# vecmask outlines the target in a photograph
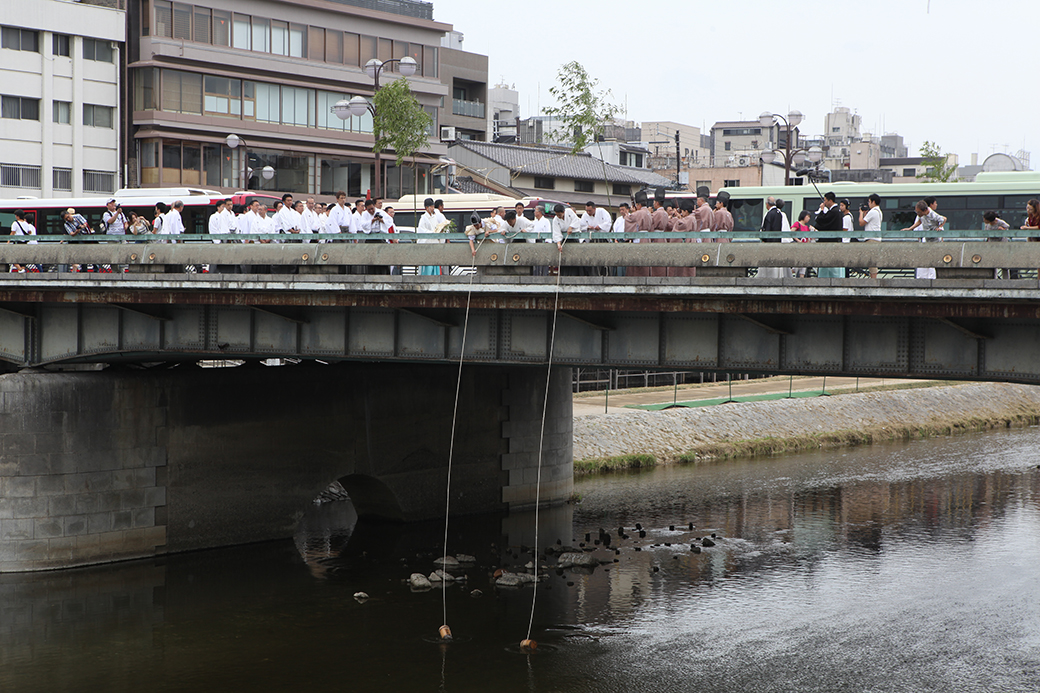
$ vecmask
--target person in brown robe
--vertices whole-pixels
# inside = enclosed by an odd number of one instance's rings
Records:
[[[645,206],[647,201],[647,195],[643,191],[636,193],[634,200],[634,210],[626,217],[625,230],[626,234],[632,232],[646,232],[651,230],[651,214]],[[626,271],[626,276],[633,277],[646,277],[650,275],[648,267],[630,267]],[[640,239],[634,239],[632,243],[639,243]]]
[[[720,233],[732,232],[734,225],[734,220],[732,215],[726,207],[726,202],[728,199],[728,195],[724,198],[722,192],[716,199],[714,214],[714,224],[712,230],[713,233]],[[722,237],[717,239],[718,243],[729,242],[730,239]]]
[[[672,230],[674,221],[669,214],[662,201],[655,200],[653,204],[654,210],[651,216],[651,231],[660,232],[667,232]],[[669,276],[667,267],[656,266],[650,268],[650,276],[661,277]],[[655,243],[667,243],[669,239],[659,239],[651,240]]]
[[[696,231],[705,233],[709,233],[712,229],[714,225],[714,215],[707,201],[706,197],[702,195],[698,195],[697,200],[697,206],[693,215],[696,220]],[[705,242],[713,242],[713,239],[706,239]]]
[[[693,233],[697,231],[696,227],[697,223],[696,217],[693,214],[693,202],[687,199],[684,199],[679,202],[679,209],[678,216],[675,220],[672,230],[677,233]],[[668,277],[696,277],[696,267],[669,267]],[[670,242],[684,242],[688,243],[695,242],[694,239],[685,239],[677,238]]]

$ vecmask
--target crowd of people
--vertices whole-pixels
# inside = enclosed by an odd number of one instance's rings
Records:
[[[535,206],[531,220],[522,201],[509,210],[498,206],[485,218],[474,212],[465,230],[473,256],[480,242],[509,243],[523,233],[527,242],[554,242],[562,252],[565,241],[588,242],[592,233],[675,232],[704,235],[705,241],[727,242],[725,235],[735,227],[727,192],[719,192],[712,205],[707,189],[701,189],[695,198],[668,199],[657,194],[652,201],[645,191],[636,193],[633,204],[621,203],[613,219],[606,209],[589,200],[580,216],[571,207],[557,203],[549,215],[542,206]],[[297,200],[288,192],[269,209],[263,199],[255,199],[247,206],[235,204],[231,198],[220,201],[208,220],[207,232],[213,236],[238,236],[212,242],[277,243],[277,235],[397,233],[393,207],[385,206],[380,198],[358,198],[352,206],[342,190],[328,206],[311,198]],[[849,199],[837,199],[833,192],[826,192],[815,215],[803,209],[792,224],[787,216],[785,200],[770,197],[765,200],[766,209],[761,226],[761,232],[793,232],[795,237],[765,237],[762,242],[880,242],[883,218],[880,195],[872,194],[854,217]],[[155,204],[151,220],[132,211],[125,213],[115,198],[108,201],[100,229],[94,230],[83,216],[70,207],[59,215],[66,236],[100,233],[138,242],[153,240],[176,243],[176,236],[185,233],[182,201]],[[947,218],[937,212],[938,200],[928,196],[915,205],[916,221],[901,231],[912,232],[924,242],[940,240]],[[563,267],[564,274],[631,276],[695,276],[694,267]],[[455,230],[444,213],[444,201],[427,198],[415,231],[423,235]],[[983,229],[991,241],[1009,240],[1001,233],[1011,227],[992,210],[984,214]],[[12,236],[34,236],[37,232],[30,215],[17,209],[10,231]],[[809,276],[811,267],[762,268],[757,273],[761,277]],[[1040,231],[1040,201],[1032,199],[1027,202],[1027,219],[1020,229]],[[844,278],[845,267],[818,267],[815,272],[821,278]],[[436,275],[448,271],[444,266],[420,266],[419,274]],[[916,278],[935,278],[935,268],[917,268]],[[701,242],[697,239],[653,238],[642,242]],[[40,271],[39,265],[13,265],[12,272]],[[1017,270],[996,270],[996,277],[1017,278]],[[814,231],[835,232],[827,238],[811,239],[806,235]],[[355,242],[389,242],[384,238],[353,238]],[[441,239],[417,236],[416,243],[438,243]],[[355,271],[387,273],[388,268],[361,268]],[[60,271],[80,271],[79,265],[55,267]],[[535,268],[535,274],[548,274],[550,267]],[[877,278],[878,267],[869,267],[870,278]],[[598,242],[622,242],[598,237]],[[863,231],[857,238],[856,225]]]

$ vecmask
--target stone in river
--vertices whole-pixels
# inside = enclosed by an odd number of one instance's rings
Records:
[[[474,556],[463,554],[457,554],[456,558],[459,563],[476,563],[476,559]]]
[[[704,537],[702,540],[702,545],[705,547],[711,547],[715,546],[715,542],[711,539],[708,537]]]
[[[451,582],[457,579],[450,574],[438,569],[431,573],[429,577],[430,582]]]
[[[434,560],[433,563],[438,566],[445,567],[457,567],[460,561],[454,556],[449,555],[447,556],[439,557]]]
[[[369,595],[363,591],[359,591],[353,595],[356,600],[360,602],[363,602],[369,599]]]
[[[433,588],[429,579],[421,573],[413,573],[409,579],[409,583],[412,589],[420,590]]]
[[[599,560],[590,554],[582,553],[565,553],[558,557],[557,568],[580,567],[595,567],[599,565]]]

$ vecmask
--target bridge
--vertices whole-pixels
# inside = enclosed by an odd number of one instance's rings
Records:
[[[921,244],[567,244],[562,255],[551,244],[483,244],[474,259],[461,244],[47,244],[4,247],[4,263],[127,265],[130,271],[108,274],[51,272],[0,275],[0,358],[10,373],[0,378],[3,457],[0,463],[0,571],[52,568],[289,536],[304,504],[335,479],[343,481],[363,516],[410,520],[442,516],[458,360],[464,358],[451,501],[455,514],[529,507],[535,502],[539,434],[553,322],[556,328],[540,501],[562,503],[572,492],[570,367],[592,365],[784,374],[870,375],[1040,382],[1038,280],[991,280],[995,267],[1040,267],[1040,244],[962,242]],[[937,267],[937,279],[767,279],[747,276],[749,267],[822,266]],[[697,267],[697,277],[530,276],[530,267]],[[405,276],[345,273],[355,268],[421,265],[476,266],[470,276]],[[185,274],[184,265],[268,267],[268,273]],[[300,359],[299,365],[278,368],[259,365],[266,358]],[[245,363],[237,368],[199,368],[211,361]]]

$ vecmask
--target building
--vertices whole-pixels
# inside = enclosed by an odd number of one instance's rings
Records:
[[[678,173],[681,184],[685,185],[690,177],[689,168],[702,168],[711,166],[711,152],[710,147],[701,146],[704,140],[700,128],[671,121],[644,121],[641,126],[643,144],[651,150],[650,167],[660,174],[674,179]]]
[[[327,195],[343,189],[351,197],[362,196],[376,187],[371,115],[340,118],[331,110],[338,101],[357,95],[372,97],[375,82],[362,69],[369,59],[387,60],[411,57],[419,67],[408,80],[413,94],[433,119],[430,144],[398,168],[391,153],[384,154],[383,196],[390,197],[430,190],[431,168],[447,150],[438,137],[441,118],[452,101],[454,77],[446,84],[441,74],[441,52],[453,51],[449,70],[469,70],[454,49],[441,49],[441,40],[452,26],[432,20],[432,4],[409,0],[251,0],[197,0],[191,4],[165,0],[128,0],[129,35],[127,71],[133,107],[127,152],[129,184],[143,186],[202,186],[227,192],[243,188]],[[397,63],[390,63],[379,77],[381,85],[400,78]],[[245,145],[229,148],[226,138],[235,133]],[[484,133],[482,119],[469,116],[477,123],[473,130]]]
[[[613,208],[623,201],[630,201],[633,194],[644,188],[668,187],[671,181],[647,169],[616,166],[586,153],[570,154],[568,150],[558,147],[541,147],[459,140],[450,145],[449,156],[470,172],[475,179],[481,178],[489,181],[500,189],[509,188],[519,195],[555,199],[578,207],[591,200],[599,205]]]
[[[889,170],[893,173],[892,183],[906,183],[919,182],[918,177],[930,170],[926,160],[922,157],[906,157],[902,158],[880,158],[880,168]],[[958,155],[950,153],[946,157],[948,165],[956,167],[958,163]]]
[[[453,31],[445,37],[440,53],[440,69],[441,81],[449,88],[449,97],[444,99],[440,112],[440,139],[444,141],[459,139],[486,140],[489,127],[487,112],[488,89],[487,85],[488,57],[461,50],[463,38],[462,33]]]
[[[837,107],[835,110],[825,115],[825,137],[827,145],[832,147],[846,145],[860,138],[861,116],[855,114],[847,107]]]
[[[717,168],[729,165],[740,165],[745,158],[749,163],[758,158],[762,151],[768,148],[778,151],[785,151],[787,142],[787,130],[782,124],[763,127],[758,120],[752,121],[718,121],[711,128],[712,148],[712,165]],[[799,129],[795,127],[792,134],[792,149],[799,147]]]
[[[519,92],[505,83],[496,85],[488,90],[488,108],[490,115],[487,141],[513,143],[517,142],[517,123],[520,117]]]
[[[0,197],[32,196],[36,197],[75,196],[112,193],[119,186],[122,155],[119,125],[124,115],[120,105],[124,100],[119,68],[125,39],[126,15],[122,9],[99,6],[92,1],[36,0],[26,3],[0,2],[0,143]]]

